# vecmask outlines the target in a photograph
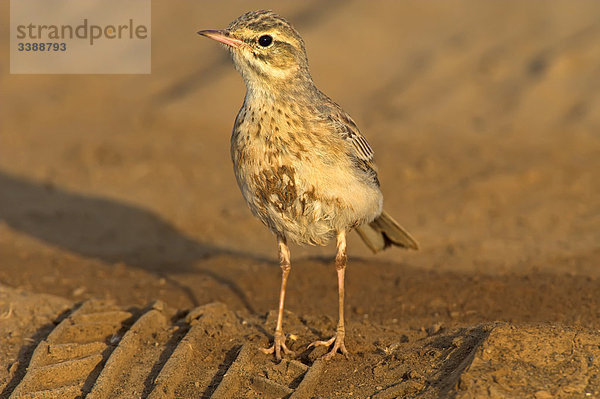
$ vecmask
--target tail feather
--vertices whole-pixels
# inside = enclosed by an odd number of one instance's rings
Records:
[[[384,210],[381,215],[368,225],[363,225],[356,228],[357,233],[369,248],[375,253],[393,245],[408,249],[419,250],[419,245],[415,239],[386,212]]]

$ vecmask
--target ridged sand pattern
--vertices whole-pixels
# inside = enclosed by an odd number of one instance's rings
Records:
[[[84,303],[65,319],[49,334],[47,338],[39,343],[33,354],[26,374],[10,396],[11,399],[30,398],[53,398],[57,399],[81,397],[98,374],[113,348],[110,343],[126,325],[127,321],[132,318],[132,314],[121,310],[106,302],[92,300]]]
[[[271,361],[257,363],[255,359],[267,359],[258,350],[256,343],[245,342],[238,334],[247,327],[222,303],[213,303],[190,310],[185,318],[169,318],[162,303],[158,301],[148,305],[140,314],[124,311],[109,303],[91,300],[82,304],[60,323],[47,337],[38,344],[31,358],[27,372],[10,396],[11,399],[38,398],[66,399],[85,398],[89,399],[130,398],[166,399],[184,397],[225,398],[255,395],[265,398],[308,398],[318,380],[323,361],[318,360],[310,367],[296,360],[284,360],[278,364]]]

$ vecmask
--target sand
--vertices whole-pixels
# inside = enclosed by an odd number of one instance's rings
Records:
[[[600,325],[600,136],[600,4],[596,2],[362,2],[153,2],[152,75],[10,75],[8,58],[0,60],[0,360],[0,397],[48,389],[87,393],[95,387],[110,397],[146,397],[160,388],[166,397],[255,396],[377,397],[565,397],[600,396],[598,336]],[[348,244],[347,296],[348,347],[353,357],[320,364],[317,353],[304,351],[307,342],[332,335],[336,321],[336,284],[332,245],[322,248],[292,246],[292,270],[289,282],[284,329],[298,337],[292,344],[299,357],[279,365],[253,351],[269,342],[280,281],[274,237],[250,214],[236,186],[229,157],[229,134],[246,89],[220,47],[194,34],[199,29],[222,28],[241,13],[256,8],[272,8],[290,19],[305,38],[314,82],[352,115],[376,152],[386,209],[421,242],[420,252],[390,250],[374,257],[353,233]],[[47,335],[76,312],[80,303],[107,302],[99,313],[130,312],[130,318],[105,323],[120,332],[94,338],[107,347],[65,373],[81,370],[84,382],[62,381],[47,385],[31,371],[48,365],[46,359],[25,373],[34,351],[52,340]],[[122,354],[138,350],[149,355],[125,378],[108,387],[99,376],[137,362]],[[154,338],[118,351],[122,341],[110,339],[137,326]],[[175,350],[197,322],[214,332],[195,336],[192,353]],[[3,3],[0,48],[8,53],[8,2]],[[180,381],[166,387],[154,381],[164,370],[168,382],[169,367],[181,368]],[[151,330],[136,322],[151,311],[160,323]],[[164,303],[161,311],[148,306],[158,299]],[[73,344],[57,334],[55,345]]]

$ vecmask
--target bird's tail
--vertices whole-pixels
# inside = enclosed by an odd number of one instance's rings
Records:
[[[371,250],[376,253],[390,246],[395,245],[404,248],[417,250],[420,246],[415,239],[386,212],[384,210],[381,215],[376,218],[373,222],[357,227],[356,230],[360,237]]]

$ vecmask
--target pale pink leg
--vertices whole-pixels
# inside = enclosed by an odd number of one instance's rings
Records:
[[[282,323],[284,306],[285,294],[288,276],[291,269],[290,257],[290,253],[285,236],[278,236],[277,240],[278,244],[280,264],[282,271],[282,278],[279,303],[277,323],[274,335],[274,342],[271,347],[260,349],[266,354],[270,354],[275,353],[275,357],[278,361],[281,360],[281,351],[288,355],[294,355],[294,352],[287,348],[285,344],[286,339],[282,329]]]
[[[310,344],[309,347],[316,346],[326,346],[328,347],[333,344],[332,349],[324,357],[325,360],[329,360],[339,351],[348,358],[349,354],[344,345],[345,332],[344,319],[344,285],[345,269],[347,260],[346,249],[346,231],[342,231],[337,233],[337,243],[336,266],[338,281],[339,305],[339,316],[336,334],[331,339],[324,341],[316,341]]]

